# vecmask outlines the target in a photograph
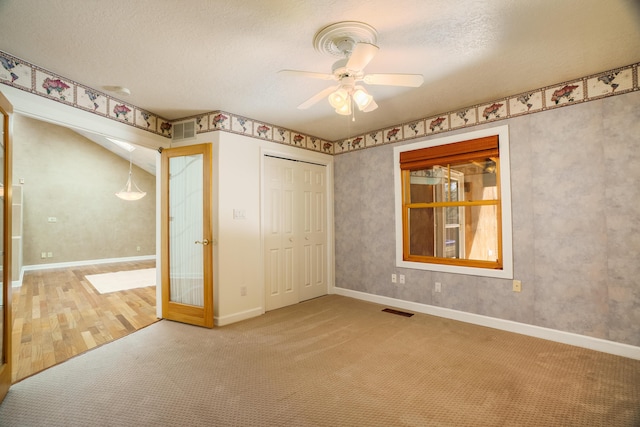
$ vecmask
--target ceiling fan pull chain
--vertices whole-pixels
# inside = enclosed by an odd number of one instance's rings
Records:
[[[350,98],[352,105],[352,122],[355,122],[355,110],[354,106],[355,108],[354,102],[352,97],[350,97]]]

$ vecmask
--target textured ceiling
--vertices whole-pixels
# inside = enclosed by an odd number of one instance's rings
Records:
[[[640,6],[637,0],[545,0],[525,1],[503,0],[412,0],[380,1],[326,0],[322,1],[262,0],[223,1],[207,0],[172,1],[168,0],[0,0],[0,50],[101,91],[105,85],[124,85],[132,91],[124,100],[170,120],[221,109],[332,141],[373,130],[515,94],[640,61]],[[354,122],[348,117],[338,116],[325,100],[304,111],[295,107],[332,83],[278,74],[280,69],[295,69],[328,73],[336,58],[316,51],[312,44],[314,34],[328,24],[344,20],[363,21],[377,29],[380,51],[364,70],[368,73],[416,73],[424,75],[425,83],[419,88],[368,86],[379,106],[374,112],[357,114]]]

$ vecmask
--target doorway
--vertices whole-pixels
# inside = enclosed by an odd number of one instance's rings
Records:
[[[155,260],[144,260],[29,271],[25,272],[21,287],[15,288],[12,302],[13,314],[13,352],[12,381],[16,382],[92,349],[135,332],[157,321],[155,287],[143,287],[113,292],[101,293],[91,285],[85,276],[115,273],[120,274],[124,271],[138,271],[155,267]]]
[[[324,295],[328,293],[327,255],[328,239],[326,210],[327,196],[326,178],[327,170],[326,166],[300,161],[268,156],[264,157],[264,245],[265,311],[272,310]]]
[[[23,219],[24,228],[14,232],[25,245],[18,251],[14,246],[15,260],[26,267],[21,286],[13,291],[14,335],[13,380],[23,378],[97,346],[128,334],[156,321],[156,300],[154,287],[100,294],[84,276],[155,268],[155,178],[151,171],[135,168],[133,175],[135,183],[148,194],[139,201],[123,201],[114,195],[125,184],[129,167],[129,153],[118,155],[119,147],[102,137],[104,146],[84,132],[16,113],[14,163],[14,182],[22,191],[23,209],[15,211],[14,217]],[[137,147],[133,154],[134,162],[143,151],[155,162],[156,152]],[[20,281],[20,268],[15,268],[14,281]]]

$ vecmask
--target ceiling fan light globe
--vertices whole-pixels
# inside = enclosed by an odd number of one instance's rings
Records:
[[[335,109],[336,113],[342,115],[350,115],[351,113],[351,107],[349,102],[346,102],[345,104]]]
[[[367,93],[364,89],[358,88],[353,94],[353,99],[360,111],[364,111],[373,101],[373,97]]]
[[[361,111],[365,112],[369,112],[373,111],[378,108],[378,105],[373,99],[370,104],[366,107],[361,110]]]
[[[329,95],[328,99],[331,106],[336,109],[341,108],[348,103],[348,94],[345,89],[340,88],[334,92]]]

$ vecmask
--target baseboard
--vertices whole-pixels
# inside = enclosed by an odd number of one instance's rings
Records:
[[[21,269],[20,277],[19,281],[12,281],[12,287],[20,287],[22,282],[25,271],[31,271],[51,269],[64,268],[101,264],[125,262],[130,262],[152,260],[157,259],[156,255],[146,255],[144,256],[127,257],[119,258],[114,258],[91,260],[87,260],[64,262],[59,263],[41,264],[27,266],[23,266]]]
[[[223,326],[227,325],[244,320],[263,315],[264,311],[262,307],[258,307],[253,309],[252,309],[230,315],[218,317],[214,317],[214,322],[216,326]]]
[[[366,301],[389,306],[464,322],[539,338],[585,348],[633,359],[640,360],[640,347],[582,335],[497,318],[413,302],[336,287],[333,287],[333,293]]]

